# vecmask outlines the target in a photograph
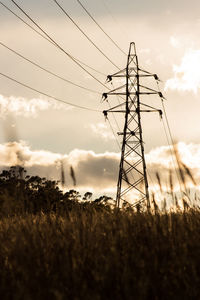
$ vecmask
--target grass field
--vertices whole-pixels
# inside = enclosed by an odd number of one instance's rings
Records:
[[[6,299],[200,299],[200,213],[197,209],[182,212],[158,214],[134,213],[130,211],[113,211],[101,206],[93,207],[89,205],[85,207],[78,206],[65,213],[34,214],[23,214],[16,216],[0,218],[0,299]]]

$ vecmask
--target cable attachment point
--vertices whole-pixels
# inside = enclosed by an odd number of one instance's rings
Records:
[[[103,112],[105,118],[105,122],[108,118],[108,113],[105,109]]]
[[[112,81],[112,75],[108,75],[107,78],[106,83],[108,83]]]
[[[158,78],[157,74],[155,74],[153,75],[155,80],[160,81],[159,76]]]
[[[161,99],[162,97],[164,100],[164,97],[162,93],[160,92],[158,92],[158,93]]]
[[[107,93],[103,93],[102,96],[102,101],[105,101],[108,97]]]
[[[162,110],[157,111],[159,112],[160,117],[161,121],[163,118],[163,114]]]

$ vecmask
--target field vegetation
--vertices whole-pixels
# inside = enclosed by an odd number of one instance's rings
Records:
[[[182,210],[178,207],[173,211],[160,210],[153,198],[151,212],[143,211],[139,208],[124,207],[123,209],[113,209],[108,203],[109,198],[104,196],[92,201],[90,193],[86,193],[81,200],[80,194],[73,189],[64,194],[58,188],[56,182],[48,181],[39,177],[23,176],[24,170],[16,173],[16,168],[11,168],[11,170],[2,172],[0,178],[0,299],[116,299],[200,299],[200,211],[198,207],[192,208],[184,206]]]

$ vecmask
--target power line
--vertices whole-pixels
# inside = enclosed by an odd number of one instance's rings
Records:
[[[116,118],[115,119],[115,115],[116,114],[112,113],[114,119],[117,127],[120,132],[120,128]],[[116,95],[117,101],[118,99],[118,104],[120,105],[121,104],[119,98],[119,95]],[[111,106],[109,101],[108,100],[107,98],[107,103],[108,103],[110,110],[111,108]],[[111,84],[114,88],[115,89],[113,82],[111,80]],[[125,101],[121,96],[120,98],[123,99]]]
[[[108,89],[108,87],[104,84],[92,74],[86,69],[72,56],[67,52],[52,38],[51,37],[48,33],[44,30],[22,9],[14,0],[11,0],[18,8],[27,18],[33,22],[33,24],[43,32],[53,43],[75,63],[83,70],[95,80],[100,84]]]
[[[172,156],[172,162],[173,160],[176,175],[179,182],[180,190],[182,192],[181,184],[177,169],[176,170],[174,159],[173,157],[175,156],[176,162],[177,162],[177,166],[179,166],[179,164],[176,153],[175,144],[173,140],[172,134],[169,123],[167,115],[164,104],[163,99],[161,99],[162,106],[164,113],[165,117],[168,130],[172,145],[171,145],[170,149]],[[172,148],[174,152],[174,156],[173,155]]]
[[[20,20],[31,29],[41,36],[42,37],[54,45],[55,45],[55,44],[42,34],[33,27],[18,15],[7,6],[3,3],[0,1],[0,4],[10,12],[16,17]]]
[[[118,129],[120,132],[120,128],[116,118],[113,112],[112,114],[113,118]],[[111,106],[109,101],[107,99],[107,102],[109,106],[110,110],[111,108]]]
[[[85,7],[81,2],[82,1],[77,0],[77,1],[84,10],[94,22],[101,30],[109,39],[125,56],[126,54],[118,45],[105,31],[99,24],[95,19]]]
[[[162,119],[163,126],[165,133],[167,141],[171,154],[172,162],[174,166],[174,171],[175,169],[176,176],[178,180],[181,193],[182,193],[182,189],[180,180],[178,172],[176,168],[175,162],[174,159],[174,155],[178,166],[177,156],[176,155],[176,151],[174,146],[174,142],[172,137],[172,133],[170,127],[167,115],[163,99],[161,96],[161,102],[164,113],[165,118],[170,139],[171,139],[171,145],[170,147],[170,142],[168,136],[164,121]],[[159,93],[160,91],[160,89],[158,81],[156,80],[157,85],[158,89]],[[174,154],[173,156],[173,152],[174,150]]]
[[[33,27],[18,15],[14,12],[8,7],[3,3],[0,0],[0,4],[10,12],[16,17],[20,20],[31,29],[36,33],[53,45],[57,48],[59,49],[59,48],[55,43],[40,32]],[[76,58],[71,55],[71,57],[72,57],[78,62],[84,66],[101,75],[106,76],[105,74],[88,65]]]
[[[116,14],[115,17],[112,13],[112,9],[109,7],[108,6],[108,0],[106,4],[106,1],[102,0],[103,1],[100,1],[103,5],[105,9],[106,10],[109,17],[111,17],[112,21],[113,19],[113,25],[115,22],[115,24],[120,30],[122,35],[126,36],[128,35],[128,31],[124,31],[124,30],[120,24],[119,23],[116,17]]]
[[[16,83],[17,83],[22,86],[33,91],[43,95],[49,98],[53,99],[57,101],[68,105],[73,107],[86,110],[96,112],[101,112],[101,111],[86,107],[74,104],[70,102],[65,101],[54,96],[52,96],[46,93],[40,91],[32,87],[17,80],[3,73],[0,73],[0,75]]]
[[[167,125],[170,137],[173,144],[174,144],[173,137],[172,139],[172,134],[169,123],[166,111],[164,104],[163,97],[161,97],[161,102],[164,113],[166,120]],[[158,81],[156,80],[157,86],[160,93],[160,89]]]
[[[119,149],[120,151],[121,149],[120,144],[115,134],[114,130],[108,117],[106,119],[108,122],[111,130],[114,138]]]
[[[118,66],[101,50],[92,40],[80,27],[66,11],[58,2],[57,0],[53,0],[56,4],[63,12],[72,22],[78,29],[87,39],[104,57],[114,66],[119,70],[120,70]]]
[[[7,49],[23,59],[28,62],[44,71],[68,83],[85,90],[91,92],[98,94],[102,94],[100,92],[93,90],[77,84],[63,77],[52,72],[29,59],[24,56],[16,51],[12,49],[3,43],[1,41],[0,44],[1,45]]]
[[[182,193],[182,189],[180,180],[175,164],[174,157],[172,149],[174,150],[172,145],[170,145],[170,143],[167,132],[166,127],[163,120],[162,121],[162,122],[165,134],[167,140],[168,146],[170,150],[172,163],[173,163],[174,170],[179,184],[180,190]]]

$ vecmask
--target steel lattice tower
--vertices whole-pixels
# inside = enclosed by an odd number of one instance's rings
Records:
[[[158,91],[144,86],[140,84],[141,77],[153,77],[157,80],[159,80],[156,74],[150,73],[139,68],[135,44],[133,41],[130,45],[126,68],[112,75],[108,75],[107,80],[111,82],[113,78],[118,78],[125,79],[125,84],[115,89],[103,94],[104,99],[107,99],[111,95],[117,95],[121,97],[125,96],[125,101],[116,106],[104,111],[105,118],[107,117],[109,112],[116,113],[123,113],[125,118],[123,131],[118,133],[118,135],[123,137],[121,151],[121,156],[117,188],[116,203],[117,207],[120,207],[121,201],[131,203],[135,205],[146,200],[147,208],[148,210],[150,208],[150,204],[148,186],[148,182],[145,158],[144,153],[144,144],[142,135],[141,114],[143,112],[153,112],[158,111],[162,117],[162,111],[146,104],[142,103],[140,100],[141,95],[153,95],[157,94],[163,98],[162,94]]]

